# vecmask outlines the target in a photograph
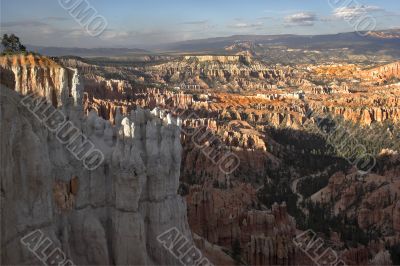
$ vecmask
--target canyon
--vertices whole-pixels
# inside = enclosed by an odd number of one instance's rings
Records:
[[[99,65],[77,58],[48,58],[36,56],[1,57],[2,109],[2,160],[5,164],[2,188],[2,212],[6,214],[3,228],[13,228],[3,232],[2,253],[3,261],[16,264],[34,264],[34,257],[19,245],[19,239],[28,232],[40,228],[77,264],[176,264],[176,259],[157,242],[157,236],[172,227],[176,227],[214,264],[291,265],[312,263],[306,254],[292,243],[295,237],[310,228],[323,237],[347,265],[389,265],[393,263],[391,255],[400,242],[399,194],[400,190],[398,162],[400,109],[398,75],[398,62],[376,65],[323,63],[315,64],[269,65],[251,54],[240,53],[235,55],[194,55],[176,56],[167,62],[155,60],[147,64],[117,65]],[[20,104],[21,97],[34,91],[64,113],[95,145],[104,155],[104,163],[92,172],[88,170]],[[375,166],[366,174],[361,176],[352,160],[355,152],[338,150],[344,144],[332,142],[338,128],[345,128],[345,133],[354,137],[343,141],[355,148],[362,144],[375,160]],[[225,173],[215,161],[222,154],[233,153],[240,162],[234,171]],[[228,49],[235,51],[244,47],[236,46]],[[328,121],[327,127],[321,121]]]
[[[342,118],[345,122],[366,128],[385,123],[399,123],[399,86],[391,80],[394,63],[373,71],[383,71],[381,76],[369,75],[369,68],[351,65],[324,65],[313,67],[298,66],[294,69],[282,67],[282,72],[265,76],[270,68],[264,64],[261,74],[254,75],[251,71],[257,71],[259,64],[256,60],[247,60],[246,67],[253,70],[241,72],[237,70],[243,67],[243,62],[237,57],[232,58],[187,56],[174,63],[163,63],[143,69],[143,75],[137,67],[135,74],[149,80],[157,80],[164,84],[171,84],[172,89],[162,88],[143,89],[122,85],[121,93],[111,101],[99,92],[91,91],[92,99],[88,98],[88,109],[95,108],[101,116],[103,112],[112,120],[116,112],[129,113],[131,108],[154,106],[168,110],[182,119],[183,132],[181,139],[183,146],[181,173],[181,193],[187,200],[189,225],[193,233],[203,238],[201,246],[206,242],[230,250],[237,241],[242,249],[241,258],[251,264],[291,264],[295,261],[309,262],[307,256],[293,246],[289,239],[294,237],[304,226],[292,221],[297,211],[290,207],[289,211],[280,205],[293,205],[290,190],[285,197],[289,202],[280,201],[278,205],[265,205],[259,194],[265,190],[264,175],[270,180],[275,178],[270,169],[288,168],[290,183],[305,174],[299,169],[291,167],[289,163],[310,152],[328,153],[325,160],[343,164],[318,144],[321,140],[313,136],[303,136],[300,131],[307,131],[322,117]],[[395,191],[391,191],[391,205],[384,214],[373,214],[385,220],[364,220],[381,207],[361,207],[364,205],[348,205],[332,210],[335,215],[341,215],[343,224],[350,219],[360,230],[380,232],[385,236],[357,248],[346,245],[344,232],[330,232],[341,258],[348,264],[388,264],[391,260],[387,248],[399,243],[398,234],[395,230],[395,214],[398,207]],[[240,160],[239,167],[231,174],[226,175],[201,149],[216,150],[222,143],[227,151],[234,152]],[[398,177],[396,163],[386,156],[377,155],[379,167],[386,169],[373,174],[369,178],[383,176],[385,187],[396,188]],[[206,128],[219,139],[207,144],[207,136],[200,149],[189,133],[199,128]],[[399,146],[395,136],[399,134],[394,131],[388,134],[388,142],[379,146],[378,154],[385,147],[398,152]],[[321,166],[313,180],[323,178],[328,170],[329,180],[333,180],[338,171],[333,168]],[[229,83],[237,77],[243,79],[246,88],[238,93],[232,92]],[[326,194],[321,186],[307,201],[325,206],[327,201],[318,199],[318,193]],[[346,194],[335,194],[334,197],[348,204],[359,200],[350,200]],[[346,186],[358,187],[357,179],[346,179]],[[199,86],[180,86],[183,81],[192,81]],[[318,156],[312,156],[306,160],[319,162]],[[356,196],[368,200],[369,192]],[[373,196],[371,206],[381,206]],[[295,145],[284,139],[288,133]],[[105,86],[106,93],[117,90]],[[305,187],[301,177],[297,187]],[[382,226],[371,229],[370,224],[381,224]],[[297,191],[295,197],[305,197]],[[284,238],[277,239],[276,231]],[[249,82],[262,85],[249,86]],[[274,214],[278,208],[281,216]],[[93,77],[86,76],[89,80],[93,83]],[[291,86],[297,86],[299,90],[293,90]],[[242,201],[235,199],[241,194]],[[308,205],[298,208],[309,209]],[[283,90],[277,87],[289,87]],[[208,80],[216,81],[215,85]]]

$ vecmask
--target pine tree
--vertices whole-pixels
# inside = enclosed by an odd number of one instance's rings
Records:
[[[238,238],[235,238],[235,239],[232,245],[232,255],[234,260],[236,261],[240,261],[241,255],[241,247],[240,242]]]
[[[19,37],[13,34],[9,35],[8,34],[4,34],[2,38],[1,44],[2,44],[4,51],[2,52],[7,53],[15,53],[26,52],[26,48],[25,46],[21,44]]]

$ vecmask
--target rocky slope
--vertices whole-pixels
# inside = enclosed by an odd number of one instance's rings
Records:
[[[38,258],[19,242],[22,237],[38,228],[77,265],[132,264],[136,265],[159,264],[176,264],[178,260],[157,241],[157,236],[174,226],[191,241],[191,233],[187,222],[185,201],[177,194],[179,180],[181,153],[180,137],[176,121],[159,113],[151,113],[139,108],[124,117],[116,115],[115,127],[92,111],[85,117],[80,96],[83,92],[76,71],[59,66],[45,58],[30,58],[32,57],[1,58],[2,75],[1,83],[10,87],[1,86],[1,177],[1,217],[1,258],[3,264],[26,265],[39,264]],[[21,94],[36,92],[45,97],[55,106],[61,106],[65,116],[82,134],[66,146],[37,119],[21,102]],[[75,140],[79,145],[86,139],[82,136],[87,137],[104,156],[104,160],[97,169],[89,170],[84,167],[84,160],[78,160],[69,150]],[[38,112],[44,114],[40,108]]]
[[[399,222],[400,200],[399,201],[400,189],[400,181],[397,174],[386,173],[385,175],[379,175],[371,174],[362,178],[358,178],[356,173],[337,173],[331,177],[327,186],[316,193],[310,198],[316,202],[333,204],[333,210],[335,214],[345,215],[349,218],[355,218],[360,228],[367,231],[373,227],[377,231],[383,232],[384,236],[394,242],[400,242]]]
[[[30,92],[34,92],[44,97],[56,107],[62,106],[62,103],[66,101],[69,97],[80,98],[84,95],[77,95],[83,92],[77,88],[80,84],[78,79],[76,70],[62,67],[50,59],[43,57],[31,55],[25,56],[23,55],[17,56],[1,56],[0,61],[2,84],[3,84],[23,95],[25,95]]]
[[[294,70],[289,67],[270,67],[257,60],[252,60],[251,57],[242,55],[226,56],[218,56],[204,55],[202,56],[185,56],[174,61],[162,64],[146,67],[145,71],[152,73],[152,75],[156,75],[166,83],[175,84],[182,87],[189,87],[195,85],[201,89],[207,89],[212,88],[220,90],[241,91],[270,88],[271,84],[283,83],[293,76]]]
[[[163,89],[155,89],[157,88],[147,89],[135,88],[128,82],[124,80],[107,80],[100,76],[92,75],[88,75],[83,78],[85,95],[84,104],[86,113],[94,109],[101,117],[114,123],[115,117],[118,109],[121,114],[127,114],[138,106],[144,107],[152,109],[158,106],[159,107],[173,106],[177,108],[185,108],[193,103],[193,97],[194,96],[182,93],[176,93]]]
[[[368,70],[364,70],[362,73],[363,76],[368,78],[377,80],[386,81],[391,78],[400,78],[400,62],[396,62],[389,64],[378,67],[373,68]]]
[[[168,86],[164,89],[143,88],[132,82],[84,75],[94,83],[86,89],[85,107],[87,111],[95,110],[104,118],[116,121],[119,112],[128,114],[136,106],[157,106],[168,109],[182,117],[184,131],[191,132],[199,129],[211,131],[218,139],[209,142],[206,136],[198,148],[189,134],[183,134],[181,138],[183,145],[180,192],[187,198],[189,224],[198,237],[216,249],[208,248],[211,253],[223,250],[232,251],[232,245],[238,237],[242,250],[241,259],[248,263],[257,264],[296,263],[302,259],[300,253],[292,250],[288,242],[296,226],[304,230],[311,228],[326,234],[328,240],[349,265],[388,265],[390,261],[388,250],[398,245],[399,239],[394,229],[397,223],[397,208],[394,199],[399,170],[390,156],[379,161],[369,177],[379,179],[379,185],[367,193],[357,194],[370,188],[360,182],[337,178],[342,170],[348,177],[351,166],[343,156],[331,152],[328,143],[312,130],[317,122],[316,115],[310,116],[310,109],[322,117],[329,114],[336,119],[340,117],[362,131],[346,133],[364,144],[381,148],[377,143],[387,139],[392,155],[399,151],[398,140],[396,145],[396,133],[393,129],[399,121],[399,86],[389,78],[384,86],[377,80],[360,75],[364,69],[374,68],[357,65],[335,64],[290,66],[287,71],[281,66],[267,68],[283,71],[267,78],[262,74],[257,76],[245,71],[256,71],[256,59],[250,63],[241,61],[239,57],[188,57],[170,62],[143,67],[152,81],[159,80],[160,84],[174,86],[186,82],[200,85],[200,89],[183,86],[177,91]],[[240,160],[240,165],[233,173],[227,174],[204,153],[222,144],[227,152],[233,152]],[[288,203],[285,208],[279,205],[278,210],[287,209],[287,219],[277,219],[273,213],[275,201]],[[314,209],[309,206],[309,202],[325,204],[324,216],[313,217]],[[240,94],[226,92],[236,78],[241,80]],[[243,220],[248,224],[251,219],[259,221],[260,225],[246,231]],[[313,197],[329,191],[334,199],[327,198],[312,201]],[[363,143],[365,139],[375,134],[375,141]],[[353,223],[347,228],[344,214]],[[366,239],[357,239],[358,235],[367,235]],[[297,224],[293,226],[291,217],[295,217]],[[339,126],[351,127],[343,122]],[[389,198],[390,208],[385,208]],[[372,234],[371,224],[376,225]],[[127,69],[115,67],[122,72]]]
[[[240,245],[243,250],[243,256],[250,265],[291,265],[299,262],[299,259],[305,260],[303,253],[297,251],[291,240],[296,236],[296,227],[294,219],[288,215],[285,203],[281,205],[276,204],[272,206],[272,210],[250,210],[257,205],[256,191],[248,184],[235,184],[232,189],[211,187],[205,188],[198,186],[192,187],[188,197],[187,196],[189,221],[192,230],[212,243],[229,248],[233,246],[235,241],[239,241]]]

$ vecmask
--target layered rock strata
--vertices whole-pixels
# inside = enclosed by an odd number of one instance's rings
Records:
[[[112,264],[121,265],[178,264],[177,259],[157,241],[157,236],[174,226],[192,242],[191,234],[186,218],[186,203],[177,193],[179,182],[181,155],[180,135],[176,120],[159,111],[152,112],[138,108],[126,116],[116,115],[115,127],[94,112],[84,115],[80,96],[82,92],[77,73],[61,67],[56,71],[50,70],[45,66],[35,66],[36,75],[24,62],[22,57],[10,60],[20,60],[2,80],[2,84],[12,85],[10,80],[17,80],[11,89],[1,86],[1,158],[2,165],[1,202],[2,221],[1,258],[3,264],[26,265],[39,264],[38,258],[19,242],[21,238],[39,228],[51,241],[53,246],[61,248],[67,257],[78,265],[99,265]],[[81,133],[69,143],[62,144],[56,136],[21,103],[21,94],[35,92],[48,99],[48,107],[51,103],[59,108]],[[103,162],[93,170],[86,169],[82,160],[77,160],[75,155],[82,153],[84,148],[75,145],[82,144],[87,137],[104,156]],[[2,64],[2,69],[10,69],[8,64]],[[37,73],[49,73],[43,77]],[[53,101],[52,95],[56,95],[57,101]]]
[[[193,231],[211,243],[229,248],[233,245],[235,241],[239,241],[242,249],[241,257],[251,265],[290,265],[295,264],[296,258],[303,258],[302,254],[293,245],[292,240],[296,234],[296,226],[293,217],[289,216],[284,203],[282,205],[274,204],[271,210],[249,210],[250,206],[257,207],[257,201],[254,189],[248,184],[235,184],[232,189],[223,188],[219,189],[210,187],[201,189],[199,186],[192,187],[188,197],[187,196],[189,222]]]

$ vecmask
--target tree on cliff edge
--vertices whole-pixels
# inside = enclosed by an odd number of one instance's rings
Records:
[[[26,52],[26,47],[20,43],[19,37],[13,34],[9,35],[8,34],[4,34],[2,38],[1,45],[2,43],[3,48],[3,52],[4,54],[21,53]]]

